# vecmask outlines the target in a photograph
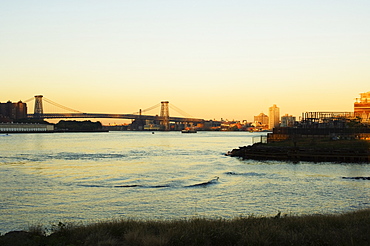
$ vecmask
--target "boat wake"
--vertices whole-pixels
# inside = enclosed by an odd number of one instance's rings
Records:
[[[200,183],[196,183],[196,184],[182,186],[166,184],[152,185],[133,184],[117,185],[112,186],[106,185],[100,185],[90,184],[92,185],[86,184],[79,184],[77,185],[81,187],[98,188],[146,188],[178,188],[201,187],[205,187],[217,183],[219,179],[217,176],[212,179],[208,181]]]
[[[212,179],[206,182],[199,183],[191,185],[185,186],[186,187],[204,187],[209,185],[214,184],[218,182],[219,178],[217,175],[216,177],[215,177]]]
[[[113,186],[113,188],[127,188],[136,187],[151,188],[159,188],[172,187],[169,185],[116,185],[118,186]]]

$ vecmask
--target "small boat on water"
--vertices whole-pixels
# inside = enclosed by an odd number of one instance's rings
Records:
[[[185,129],[180,132],[184,133],[196,133],[198,132],[194,129]]]

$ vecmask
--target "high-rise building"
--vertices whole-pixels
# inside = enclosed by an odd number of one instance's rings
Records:
[[[27,118],[27,104],[20,101],[16,103],[11,103],[13,102],[9,101],[6,103],[0,103],[0,118],[2,118],[4,120],[22,119]]]
[[[273,106],[269,108],[269,129],[272,130],[274,128],[279,126],[280,115],[280,111],[278,107],[277,107],[275,103]]]
[[[356,98],[356,102],[354,104],[354,115],[361,118],[361,121],[365,123],[370,123],[370,91],[366,93],[360,93],[361,98]]]

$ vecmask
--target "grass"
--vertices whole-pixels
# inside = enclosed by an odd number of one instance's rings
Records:
[[[61,222],[53,227],[51,235],[47,235],[40,225],[31,227],[28,231],[9,233],[0,237],[0,245],[6,246],[33,245],[73,246],[82,245],[96,246],[111,245],[128,245],[132,246],[139,245],[147,246],[164,245],[246,245],[370,245],[370,208],[359,211],[336,215],[319,215],[268,217],[260,217],[252,216],[235,218],[230,220],[222,219],[215,219],[197,218],[186,220],[158,221],[114,220],[85,225],[81,224],[65,224]]]

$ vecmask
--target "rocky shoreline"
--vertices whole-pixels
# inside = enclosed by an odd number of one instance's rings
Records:
[[[333,149],[333,148],[294,147],[288,146],[273,146],[261,143],[256,143],[252,145],[240,147],[228,152],[227,155],[233,157],[239,157],[244,159],[265,160],[291,161],[294,162],[304,161],[317,162],[327,162],[362,163],[370,163],[370,149],[362,149],[347,147]]]

